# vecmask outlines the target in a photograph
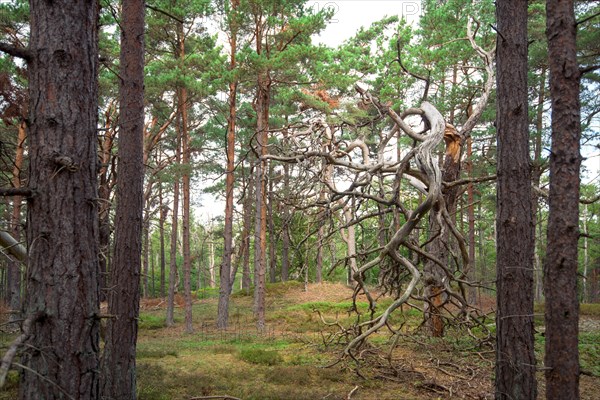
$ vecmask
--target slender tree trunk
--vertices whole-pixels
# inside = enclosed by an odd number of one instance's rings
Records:
[[[348,270],[347,283],[349,286],[353,286],[357,283],[354,278],[354,274],[358,271],[358,267],[356,257],[356,241],[355,226],[356,225],[352,224],[347,227],[346,231],[342,230],[340,232],[344,241],[345,241],[347,248]],[[353,219],[353,215],[351,207],[347,206],[343,209],[344,223],[349,224]]]
[[[149,226],[150,222],[149,217],[145,217],[144,219],[142,232],[143,236],[142,249],[142,259],[143,257],[142,266],[142,298],[149,298],[149,266],[150,262],[149,257],[149,249],[150,231]]]
[[[10,322],[21,318],[18,312],[21,310],[21,266],[19,261],[15,260],[8,260],[6,274],[7,284],[8,304],[12,312],[9,317]],[[26,125],[23,120],[18,127],[18,131],[12,181],[13,188],[21,188],[21,174],[23,166],[26,135]],[[21,238],[21,224],[22,196],[16,196],[12,198],[12,212],[10,221],[12,237],[19,242]]]
[[[197,275],[197,286],[200,290],[203,286],[205,272],[204,270],[205,262],[204,264],[205,254],[205,249],[206,237],[204,240],[200,238],[199,234],[197,239],[200,244],[201,242],[199,254],[199,259]]]
[[[116,317],[108,320],[101,372],[103,376],[101,390],[103,398],[124,399],[136,399],[136,345],[138,328],[140,277],[142,243],[144,166],[143,161],[144,97],[144,32],[145,4],[143,0],[122,0],[120,73],[121,81],[119,93],[120,103],[118,168],[117,201],[115,220],[115,248],[111,280],[111,289],[108,296],[108,311]]]
[[[176,175],[174,185],[172,219],[170,245],[170,258],[169,285],[166,316],[166,326],[174,326],[174,317],[175,297],[177,281],[177,261],[178,227],[179,197],[180,178]],[[177,132],[176,155],[175,162],[178,166],[181,162],[181,119],[179,115],[177,118]]]
[[[544,265],[544,284],[546,299],[545,313],[546,333],[545,353],[546,399],[551,400],[579,398],[579,364],[578,341],[579,308],[577,296],[577,286],[579,219],[580,167],[582,158],[580,154],[580,141],[581,133],[579,92],[581,75],[577,61],[576,32],[577,28],[573,0],[548,0],[546,4],[550,78],[550,95],[552,103],[552,141],[550,159],[550,175],[547,253]]]
[[[496,399],[517,400],[535,399],[537,394],[535,373],[536,367],[533,331],[533,257],[531,176],[529,153],[527,78],[527,0],[501,1],[497,6],[498,35],[497,40],[497,146],[498,150],[497,217],[497,302]]]
[[[323,243],[324,231],[323,220],[319,216],[322,214],[318,214],[318,217],[317,223],[320,225],[317,232],[317,249],[316,264],[315,279],[315,283],[322,283],[323,258],[324,248]]]
[[[168,212],[168,207],[163,203],[162,188],[162,183],[159,186],[159,226],[160,264],[160,297],[165,298],[166,293],[165,290],[165,271],[166,267],[165,252],[165,245],[164,228],[165,222]]]
[[[229,83],[229,111],[227,131],[226,154],[227,159],[226,172],[226,193],[224,237],[224,252],[220,270],[219,301],[217,315],[217,329],[227,329],[228,323],[229,297],[231,290],[232,281],[230,276],[232,267],[233,243],[233,211],[235,168],[235,139],[237,104],[237,81],[233,81]],[[237,25],[235,22],[237,9],[239,5],[239,0],[233,0],[231,3],[231,10],[233,18],[230,23],[230,62],[229,67],[230,71],[235,70],[236,66],[237,40]]]
[[[589,253],[588,236],[589,236],[587,220],[588,218],[588,206],[586,203],[584,206],[582,222],[583,222],[583,265],[582,288],[582,303],[588,302],[588,292],[587,288],[588,284],[587,280],[588,278]]]
[[[467,187],[467,197],[468,231],[469,251],[470,267],[468,271],[468,277],[471,282],[475,282],[477,280],[476,275],[476,266],[475,257],[476,251],[475,230],[474,187],[473,183],[469,183]],[[469,177],[473,177],[473,165],[472,140],[470,136],[467,139],[467,156],[468,160],[467,169],[467,173]],[[469,286],[468,297],[469,304],[477,304],[477,291],[475,286]]]
[[[182,111],[182,147],[183,163],[186,167],[186,171],[182,177],[183,206],[182,231],[183,241],[182,239],[183,253],[183,275],[185,310],[185,333],[193,333],[192,312],[191,277],[191,257],[190,234],[190,175],[189,168],[190,164],[189,133],[187,127],[188,118],[187,115],[187,91],[184,87],[180,89]]]
[[[267,160],[263,158],[258,161],[256,168],[256,210],[254,255],[255,273],[254,310],[257,321],[257,329],[261,332],[265,327],[265,293],[266,289],[265,284],[266,262],[267,204],[266,200],[267,194],[267,177],[268,165]],[[261,72],[259,75],[257,89],[257,96],[255,104],[255,108],[257,115],[257,130],[258,152],[262,158],[267,155],[267,149],[269,122],[270,83],[270,77],[268,72]],[[262,38],[257,38],[258,43],[262,42]]]
[[[110,265],[109,261],[111,252],[110,245],[111,228],[110,213],[112,207],[111,198],[112,189],[114,185],[114,161],[112,152],[116,130],[113,125],[113,115],[116,114],[116,104],[111,103],[105,113],[105,130],[104,137],[101,142],[100,155],[99,190],[98,188],[99,204],[99,254],[100,276],[100,301],[105,301],[107,296],[108,281],[110,273]]]
[[[153,251],[151,238],[150,238],[148,246],[148,251],[150,258],[150,267],[151,269],[150,274],[151,282],[151,287],[150,296],[148,297],[154,298],[156,297],[155,278],[155,259]]]
[[[209,286],[213,289],[216,285],[216,279],[215,262],[214,241],[212,227],[209,233],[209,243],[208,241],[209,249],[209,277],[210,275],[209,282]]]
[[[243,222],[242,241],[241,245],[243,249],[242,258],[242,277],[241,288],[248,294],[251,286],[252,279],[250,271],[250,240],[252,220],[252,210],[253,190],[254,182],[252,178],[254,172],[250,169],[248,176],[248,181],[246,187],[246,192],[243,204]]]
[[[269,175],[270,177],[268,185],[269,186],[268,197],[268,223],[269,245],[269,281],[274,284],[276,281],[277,259],[276,257],[277,237],[276,239],[273,209],[275,200],[273,189],[273,175],[272,177],[273,168],[270,164],[270,171]]]
[[[283,282],[287,281],[289,278],[290,261],[289,257],[290,241],[290,230],[289,226],[291,217],[290,214],[289,206],[285,200],[283,204],[282,221],[282,241],[281,270],[281,278]],[[284,162],[284,188],[283,188],[286,199],[289,192],[289,165]]]
[[[97,127],[98,1],[34,1],[30,3],[31,21],[29,47],[32,55],[28,64],[29,80],[29,186],[36,189],[36,196],[28,200],[27,237],[29,260],[26,276],[25,318],[32,321],[21,355],[22,370],[18,396],[22,399],[57,399],[74,398],[81,400],[99,399],[99,295],[97,185]]]

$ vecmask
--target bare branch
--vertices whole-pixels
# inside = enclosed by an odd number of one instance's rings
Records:
[[[496,46],[495,45],[488,51],[486,51],[475,42],[475,34],[472,29],[472,21],[469,17],[467,25],[467,37],[472,47],[484,61],[487,76],[483,92],[477,104],[460,131],[461,140],[464,141],[470,134],[478,122],[487,104],[495,83],[494,62]]]
[[[164,15],[182,24],[184,24],[184,21],[181,19],[163,10],[148,4],[144,5],[149,9],[155,11]]]
[[[35,194],[33,190],[29,188],[24,187],[22,188],[0,188],[0,196],[16,196],[31,197]]]
[[[28,48],[17,47],[0,41],[0,51],[8,54],[14,57],[20,58],[26,61],[31,61],[32,55]]]
[[[0,231],[0,245],[3,249],[7,251],[12,255],[18,260],[24,263],[27,259],[27,252],[24,246],[19,242],[12,237],[8,232],[4,231]]]

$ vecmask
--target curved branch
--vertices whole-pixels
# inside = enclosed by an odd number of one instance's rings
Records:
[[[472,22],[470,17],[467,24],[467,37],[472,47],[484,61],[486,73],[487,76],[483,92],[478,102],[460,131],[460,135],[463,141],[468,137],[478,122],[487,104],[495,82],[495,74],[493,66],[495,56],[496,44],[488,51],[486,51],[475,42],[475,34],[472,30]]]
[[[372,310],[375,304],[363,280],[364,273],[382,262],[385,257],[389,257],[399,265],[404,266],[413,277],[401,296],[395,301],[378,317],[364,323],[361,325],[372,325],[369,329],[351,341],[343,351],[346,356],[367,337],[385,325],[391,313],[410,298],[421,276],[417,268],[407,259],[402,256],[398,251],[399,246],[403,243],[418,223],[431,209],[441,195],[441,173],[438,162],[434,159],[433,154],[436,147],[442,141],[445,129],[445,122],[440,112],[428,102],[424,102],[421,106],[423,114],[430,124],[430,131],[423,141],[415,150],[415,161],[419,167],[426,175],[429,181],[429,185],[425,200],[412,211],[404,224],[394,235],[384,247],[380,254],[373,260],[361,267],[353,276],[368,299]]]

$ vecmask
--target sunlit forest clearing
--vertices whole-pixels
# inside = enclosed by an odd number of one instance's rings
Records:
[[[195,306],[197,333],[187,336],[180,327],[164,328],[164,311],[156,301],[148,301],[141,314],[138,347],[138,361],[140,377],[138,392],[140,400],[190,399],[195,397],[225,394],[247,400],[281,400],[286,399],[309,400],[325,399],[338,400],[368,400],[493,399],[493,338],[474,330],[474,337],[459,327],[451,328],[445,338],[431,338],[423,329],[422,312],[408,308],[394,316],[390,324],[398,333],[398,337],[385,329],[370,340],[370,344],[362,350],[360,362],[337,362],[342,354],[346,337],[353,332],[344,332],[357,317],[352,313],[352,290],[341,284],[310,284],[307,291],[297,282],[270,284],[267,289],[267,331],[258,335],[253,322],[251,297],[239,291],[232,298],[231,328],[224,333],[215,329],[216,298],[199,300]],[[600,389],[600,306],[587,304],[582,306],[580,340],[581,363],[584,373],[581,377],[581,400],[595,400]],[[543,360],[543,309],[537,306],[536,331],[536,353],[539,360]],[[544,396],[544,378],[541,370],[538,376],[540,398]],[[367,303],[363,297],[357,304],[361,313],[367,313]],[[494,300],[486,297],[482,308],[491,311]],[[393,300],[389,296],[379,300],[382,309]],[[490,312],[487,322],[492,327],[495,315]],[[183,315],[180,311],[178,320],[182,321]]]
[[[214,292],[203,291],[194,302],[196,333],[187,335],[183,330],[183,298],[177,296],[176,327],[166,328],[164,322],[165,305],[162,299],[144,300],[141,307],[137,355],[138,373],[138,400],[188,399],[224,395],[249,400],[316,400],[320,399],[343,400],[350,398],[356,400],[493,399],[493,339],[473,330],[473,338],[463,328],[451,328],[445,338],[430,338],[422,328],[422,312],[408,308],[396,314],[390,323],[399,335],[395,336],[385,329],[370,340],[370,345],[363,349],[360,362],[336,362],[342,354],[346,335],[353,334],[342,330],[349,327],[356,317],[350,310],[352,306],[352,290],[341,284],[310,284],[307,291],[299,282],[270,284],[267,289],[267,330],[259,334],[254,325],[252,309],[252,296],[240,291],[232,296],[230,328],[226,331],[215,330],[217,302]],[[600,389],[600,309],[597,305],[583,304],[581,312],[580,350],[583,373],[581,377],[581,400],[595,400]],[[543,359],[543,332],[542,307],[536,307],[536,352],[538,359]],[[17,377],[14,373],[0,399],[15,399]],[[488,324],[493,325],[493,299],[486,297],[482,309],[489,311]],[[542,372],[538,373],[540,396],[544,396],[544,379]],[[360,312],[365,313],[368,305],[362,298],[357,303]],[[391,300],[388,296],[379,300],[383,308]],[[2,335],[2,343],[6,344],[11,337]]]

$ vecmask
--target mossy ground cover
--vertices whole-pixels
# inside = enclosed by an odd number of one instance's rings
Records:
[[[238,291],[232,297],[230,312],[230,328],[226,331],[215,330],[217,299],[203,292],[194,303],[194,334],[183,333],[182,300],[177,302],[175,327],[165,327],[164,320],[166,303],[161,299],[143,300],[140,317],[137,360],[138,372],[138,399],[143,400],[186,400],[194,397],[227,395],[246,400],[344,400],[351,394],[351,400],[414,400],[464,398],[493,399],[494,350],[491,346],[472,337],[459,326],[447,328],[446,338],[431,338],[418,329],[423,318],[418,310],[407,307],[394,314],[391,325],[398,331],[396,336],[386,329],[373,337],[357,356],[359,362],[347,358],[342,362],[338,362],[352,331],[342,333],[339,327],[349,327],[357,321],[364,321],[368,313],[368,304],[360,298],[357,307],[361,317],[352,312],[352,289],[336,284],[310,285],[307,292],[300,282],[269,285],[267,292],[267,330],[256,332],[252,309],[252,296]],[[582,308],[580,343],[581,364],[585,374],[581,376],[581,400],[593,400],[600,389],[600,316],[594,304]],[[0,400],[17,398],[18,373],[10,373],[8,386],[0,393]],[[542,368],[543,354],[543,318],[536,318],[536,347],[538,362]],[[15,335],[0,335],[0,344],[5,348]],[[380,298],[376,315],[392,301],[387,298]],[[540,399],[544,393],[544,377],[541,371],[538,376]],[[474,336],[484,338],[483,330],[473,329]],[[536,305],[536,313],[543,313],[543,307]]]

